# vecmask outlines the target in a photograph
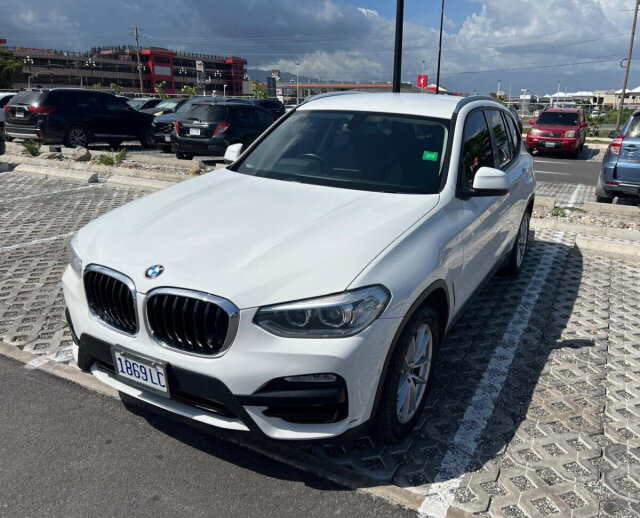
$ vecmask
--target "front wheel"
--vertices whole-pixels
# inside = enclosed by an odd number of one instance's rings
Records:
[[[528,244],[530,223],[530,215],[528,211],[523,216],[517,237],[508,260],[502,271],[504,274],[512,276],[517,276],[521,271],[528,248]]]
[[[140,138],[140,142],[143,148],[148,149],[155,147],[155,145],[153,137],[153,130],[150,128],[143,132]]]
[[[436,313],[431,307],[422,307],[416,311],[403,330],[392,356],[384,382],[382,395],[376,418],[377,432],[385,442],[397,442],[407,436],[417,423],[424,409],[439,341],[438,334],[438,318]]]

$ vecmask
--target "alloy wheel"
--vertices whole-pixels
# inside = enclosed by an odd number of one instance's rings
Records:
[[[86,134],[84,130],[80,128],[75,128],[70,131],[69,136],[69,141],[72,147],[86,147],[87,142],[87,138]]]
[[[433,337],[431,328],[426,324],[421,324],[416,330],[409,344],[403,363],[397,390],[397,398],[396,409],[399,422],[403,424],[409,422],[414,416],[425,394],[433,355]]]

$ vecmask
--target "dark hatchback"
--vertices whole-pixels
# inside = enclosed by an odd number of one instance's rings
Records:
[[[237,143],[242,143],[245,147],[250,144],[276,120],[275,116],[267,110],[254,105],[232,102],[196,103],[180,120],[175,122],[175,131],[171,136],[172,147],[178,159],[190,159],[196,155],[223,156],[228,146]]]
[[[140,112],[127,105],[126,101],[110,93],[78,89],[60,89],[47,90],[26,90],[19,93],[5,107],[5,131],[8,136],[14,138],[33,139],[52,144],[64,143],[68,147],[86,146],[95,142],[104,142],[118,147],[122,141],[139,140],[145,148],[153,145],[151,131],[152,115]]]

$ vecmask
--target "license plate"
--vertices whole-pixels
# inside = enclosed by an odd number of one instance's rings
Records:
[[[170,135],[165,135],[164,138],[165,142],[170,142],[171,138],[170,140]]]
[[[553,142],[545,142],[545,147],[552,148],[554,148],[555,147],[555,143]]]
[[[114,364],[117,375],[127,381],[163,395],[169,397],[169,390],[166,375],[166,364],[149,358],[144,358],[125,350],[114,348],[113,351]]]
[[[201,133],[199,128],[190,128],[189,134],[199,136]]]
[[[16,118],[24,118],[25,115],[23,111],[16,111],[15,114]]]

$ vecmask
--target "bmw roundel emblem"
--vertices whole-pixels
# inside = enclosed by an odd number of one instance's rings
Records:
[[[146,270],[145,275],[146,277],[150,279],[154,279],[163,273],[164,269],[164,266],[160,265],[153,265]]]

